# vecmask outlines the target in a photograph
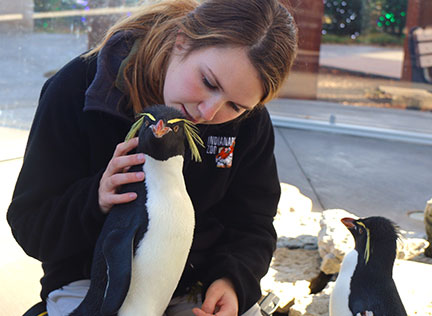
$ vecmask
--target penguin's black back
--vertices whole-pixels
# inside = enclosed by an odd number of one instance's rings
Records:
[[[114,231],[120,232],[122,241],[132,241],[131,246],[127,248],[123,246],[119,250],[123,253],[113,253],[120,260],[132,259],[132,253],[136,250],[138,242],[143,238],[148,226],[148,215],[146,211],[146,191],[144,182],[126,184],[121,188],[120,193],[129,192],[136,192],[138,196],[137,199],[129,203],[116,205],[110,212],[106,219],[95,248],[92,264],[90,288],[82,303],[69,316],[96,316],[117,315],[115,314],[102,314],[101,311],[108,282],[106,259],[104,255],[104,243],[109,235]],[[126,296],[130,278],[130,263],[119,262],[119,265],[123,271],[122,278],[119,283],[116,283],[116,293],[122,293]],[[142,171],[142,165],[132,166],[129,172]],[[130,235],[130,237],[124,237],[125,233]],[[137,209],[142,211],[137,213]],[[124,297],[119,300],[123,301]]]
[[[374,316],[407,316],[406,312],[397,290],[396,286],[392,277],[392,272],[396,254],[398,234],[398,228],[389,220],[383,217],[374,216],[359,220],[369,229],[370,235],[370,252],[369,259],[366,263],[362,245],[358,246],[356,241],[356,250],[359,251],[358,260],[350,285],[349,307],[353,314],[362,313],[366,311],[372,311]]]
[[[353,314],[362,313],[366,311],[373,311],[373,316],[407,316],[405,309],[398,293],[393,279],[386,277],[380,277],[376,276],[372,279],[370,274],[361,273],[357,271],[355,271],[351,281],[351,286],[349,300],[349,307]]]

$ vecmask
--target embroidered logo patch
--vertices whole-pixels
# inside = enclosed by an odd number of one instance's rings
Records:
[[[220,168],[230,168],[232,165],[234,148],[235,146],[235,137],[215,136],[209,136],[207,140],[207,145],[206,154],[214,154],[215,158],[216,166]]]

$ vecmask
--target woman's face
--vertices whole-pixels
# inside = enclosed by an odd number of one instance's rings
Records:
[[[187,51],[187,47],[179,35],[168,66],[165,81],[163,94],[165,104],[179,110],[190,120],[198,124],[217,124],[226,122],[236,118],[246,111],[251,110],[258,104],[264,94],[261,82],[258,77],[258,73],[249,60],[244,49],[238,48],[209,47],[192,52],[186,58],[182,58]]]

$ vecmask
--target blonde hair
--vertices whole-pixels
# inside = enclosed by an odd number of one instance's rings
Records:
[[[91,56],[98,52],[116,32],[125,31],[132,34],[133,39],[141,41],[135,52],[129,56],[127,64],[123,69],[123,79],[129,107],[133,107],[134,113],[140,113],[146,106],[164,103],[163,96],[163,89],[167,66],[177,35],[181,32],[187,38],[188,50],[185,56],[194,51],[210,46],[241,47],[245,48],[252,64],[258,72],[263,85],[264,95],[260,103],[264,104],[276,96],[288,74],[295,57],[297,48],[297,29],[292,16],[283,4],[277,0],[205,0],[201,4],[193,0],[166,0],[154,5],[144,7],[133,15],[120,21],[110,28],[102,42],[94,49],[84,56]]]

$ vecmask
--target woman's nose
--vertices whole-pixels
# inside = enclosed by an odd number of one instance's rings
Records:
[[[207,121],[211,121],[222,107],[224,103],[224,101],[219,97],[213,97],[202,102],[198,105],[198,109],[200,113],[201,118],[202,118]]]

